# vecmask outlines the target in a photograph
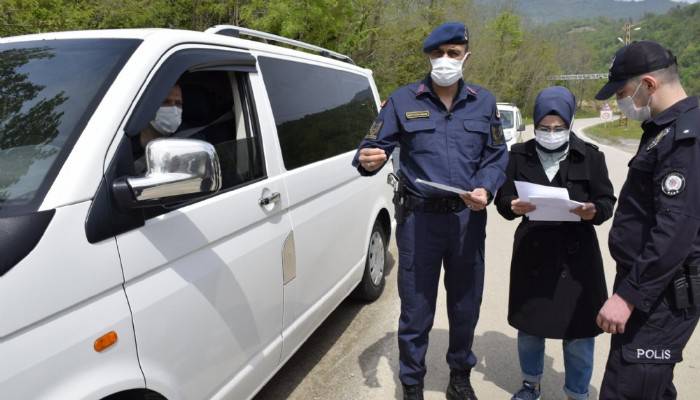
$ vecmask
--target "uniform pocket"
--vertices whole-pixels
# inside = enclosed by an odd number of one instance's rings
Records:
[[[490,133],[491,126],[489,122],[485,121],[475,120],[464,120],[463,123],[466,132],[487,135]]]
[[[487,142],[488,135],[490,134],[490,126],[489,122],[477,120],[464,120],[463,123],[464,135],[457,141],[458,145],[458,149],[468,161],[478,162],[480,160],[482,151]]]
[[[631,341],[622,346],[622,355],[625,361],[631,363],[662,364],[670,364],[682,361],[682,352],[685,345],[685,340],[681,332],[685,323],[683,313],[671,309],[664,297],[648,314],[636,313],[630,319],[628,323],[630,332],[635,332]]]
[[[645,172],[652,172],[654,169],[654,160],[647,157],[637,155],[628,163],[628,167],[637,170]]]
[[[436,125],[435,121],[424,119],[415,120],[403,121],[402,124],[406,132],[411,133],[433,133],[436,129]]]

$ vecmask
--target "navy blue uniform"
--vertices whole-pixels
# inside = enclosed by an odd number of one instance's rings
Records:
[[[617,264],[617,275],[613,291],[635,306],[624,333],[612,336],[611,348],[601,392],[600,399],[676,399],[676,392],[672,382],[674,364],[682,360],[682,352],[698,321],[698,306],[676,307],[672,282],[681,269],[700,267],[700,111],[697,98],[691,97],[681,101],[642,125],[644,131],[638,151],[629,164],[628,176],[620,194],[619,204],[609,236],[610,251]]]
[[[486,211],[474,212],[466,208],[459,197],[415,182],[417,178],[469,190],[483,188],[493,195],[504,182],[507,154],[494,96],[485,89],[461,81],[451,110],[447,110],[432,89],[430,77],[422,81],[402,87],[390,96],[360,148],[381,148],[389,157],[396,145],[400,145],[399,175],[409,194],[420,200],[450,199],[458,206],[446,212],[432,212],[416,208],[399,223],[396,234],[399,253],[398,281],[401,309],[398,334],[400,354],[400,380],[407,385],[421,384],[426,371],[424,360],[428,344],[428,335],[433,323],[441,265],[444,264],[450,331],[450,342],[446,360],[452,369],[468,370],[478,361],[471,351],[474,330],[478,317],[483,288]],[[352,163],[362,175],[372,175],[358,163],[359,151]]]

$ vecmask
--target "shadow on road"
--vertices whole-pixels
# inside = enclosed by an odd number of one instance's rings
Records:
[[[268,382],[254,398],[254,400],[273,400],[287,399],[346,331],[358,314],[367,303],[349,298],[341,303],[316,330],[287,362],[283,368]],[[389,276],[396,263],[392,253],[387,253],[387,266],[385,270],[385,276]]]
[[[475,338],[473,349],[479,360],[473,371],[483,374],[485,380],[491,382],[508,393],[513,393],[521,387],[521,376],[518,363],[516,339],[499,332],[489,331]],[[377,375],[378,367],[381,358],[385,357],[389,359],[396,388],[394,399],[402,399],[401,383],[398,378],[398,349],[396,332],[390,332],[363,351],[358,360],[362,370],[365,386],[375,388],[380,386]],[[429,369],[424,383],[425,391],[445,392],[449,379],[449,368],[446,363],[444,352],[448,348],[449,335],[448,331],[443,329],[434,329],[430,335],[430,344],[425,364],[435,367]],[[545,355],[544,366],[544,377],[542,383],[542,391],[544,396],[550,398],[558,398],[563,396],[562,389],[565,377],[563,372],[554,369],[552,357]],[[597,388],[589,387],[589,398],[594,399],[598,397]],[[553,340],[547,342],[548,346],[561,346],[561,341]],[[480,394],[476,383],[477,391],[477,395]]]

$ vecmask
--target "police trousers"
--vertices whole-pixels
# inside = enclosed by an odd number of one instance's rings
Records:
[[[684,310],[677,310],[672,307],[667,296],[662,296],[648,314],[635,310],[628,321],[624,334],[611,335],[611,347],[600,393],[599,400],[676,400],[677,394],[673,381],[673,371],[676,364],[682,360],[682,353],[698,322],[700,310],[692,307]]]
[[[398,332],[400,379],[403,384],[411,385],[422,384],[426,372],[425,357],[428,346],[428,336],[433,324],[440,276],[443,265],[449,325],[449,342],[446,358],[451,369],[467,370],[476,365],[477,360],[471,349],[482,298],[484,275],[484,250],[486,211],[475,212],[465,209],[457,212],[435,213],[412,211],[397,228],[397,244],[399,256],[398,285],[401,307]]]

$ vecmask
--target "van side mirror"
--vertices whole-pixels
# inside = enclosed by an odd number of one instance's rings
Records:
[[[525,125],[522,123],[518,126],[517,131],[521,132],[525,131]]]
[[[222,182],[220,162],[213,145],[200,140],[186,139],[160,138],[148,143],[145,150],[146,172],[144,176],[136,177],[124,177],[116,179],[111,188],[118,203],[126,208],[145,207],[157,205],[165,205],[185,200],[205,194],[217,192],[221,188]]]

